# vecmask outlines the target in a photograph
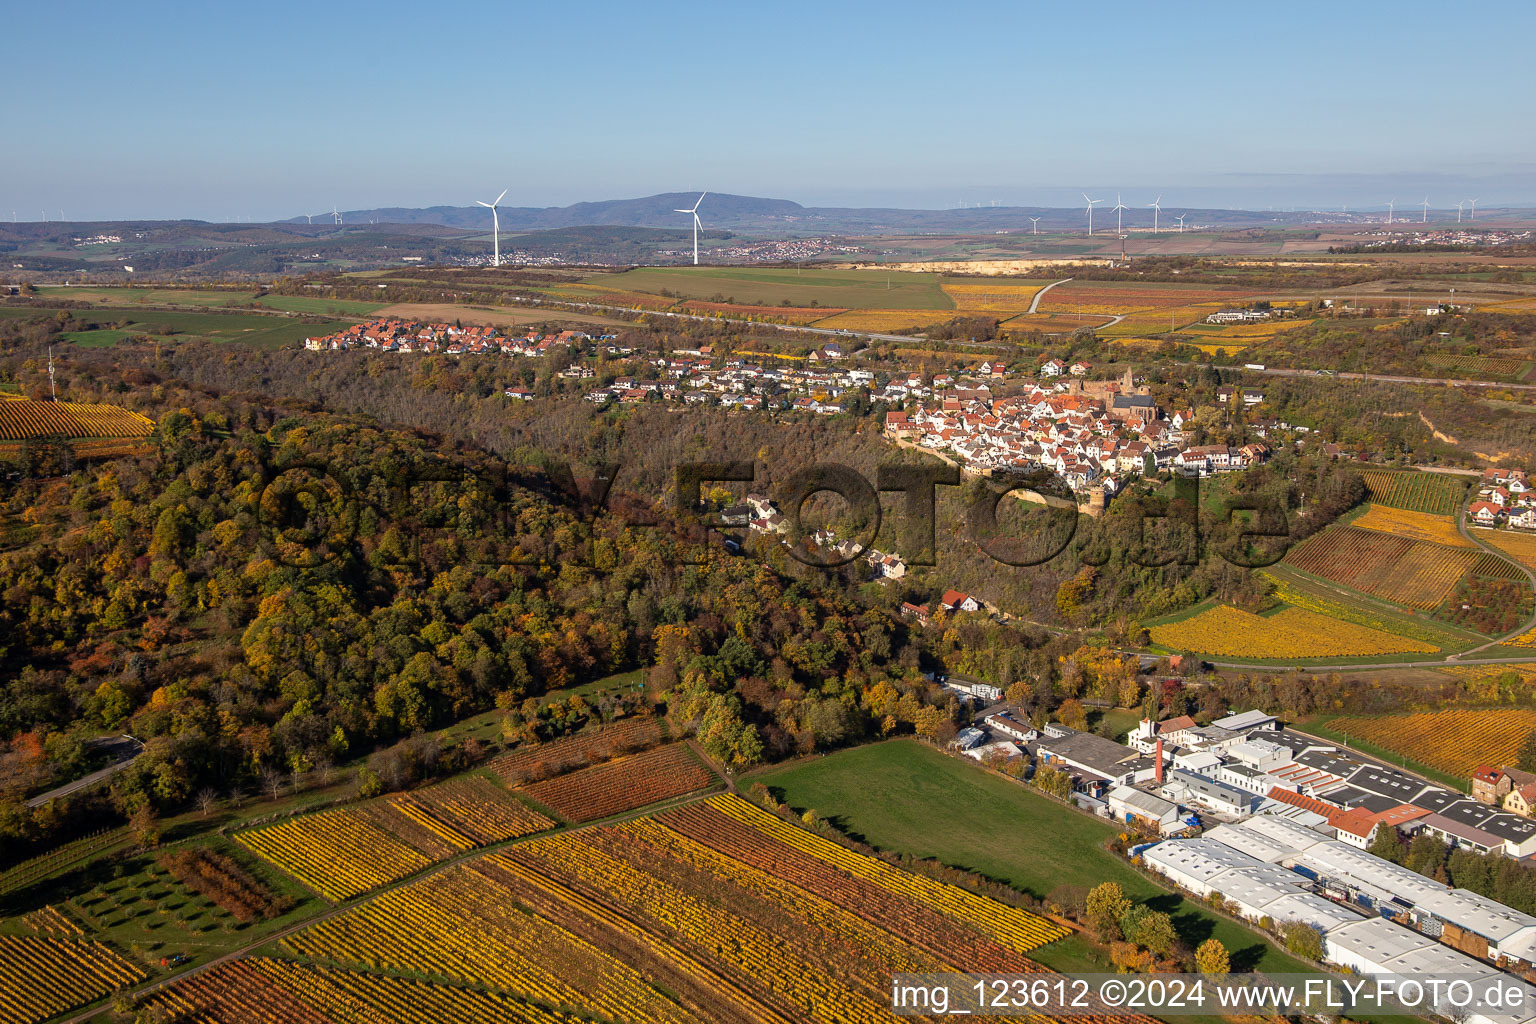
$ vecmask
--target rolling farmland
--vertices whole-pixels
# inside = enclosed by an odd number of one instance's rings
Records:
[[[629,291],[659,295],[664,291],[681,298],[768,306],[787,305],[806,308],[814,301],[818,306],[845,309],[915,309],[954,310],[954,302],[942,289],[939,274],[873,269],[814,269],[746,267],[645,267],[618,273],[593,274],[582,281],[609,291]]]
[[[1327,723],[1329,728],[1350,737],[1399,754],[1458,778],[1467,778],[1480,763],[1498,766],[1514,763],[1520,746],[1536,725],[1536,708],[1489,708],[1485,709],[1455,709],[1376,717],[1334,718]]]
[[[1369,501],[1374,504],[1415,511],[1447,516],[1456,516],[1466,490],[1466,482],[1459,478],[1443,474],[1370,469],[1360,473],[1367,487]]]
[[[1248,659],[1290,659],[1362,656],[1436,652],[1441,649],[1425,641],[1350,622],[1339,621],[1300,607],[1285,607],[1273,614],[1257,615],[1226,605],[1217,605],[1187,619],[1150,627],[1152,641],[1165,649],[1180,651],[1188,650],[1214,656]]]

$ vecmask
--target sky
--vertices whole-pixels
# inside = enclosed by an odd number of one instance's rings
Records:
[[[1480,198],[1479,209],[1536,203],[1536,63],[1529,59],[1536,3],[1132,3],[818,2],[736,3],[324,2],[247,5],[83,0],[65,8],[15,4],[5,14],[8,96],[0,141],[0,210],[21,220],[163,218],[272,220],[332,209],[469,204],[509,188],[507,206],[547,206],[697,189],[843,206],[1079,205],[1082,190],[1171,206],[1365,209]]]

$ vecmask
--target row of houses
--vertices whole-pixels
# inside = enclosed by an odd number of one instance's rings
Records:
[[[329,335],[305,338],[304,347],[311,351],[335,351],[359,348],[388,352],[466,355],[491,354],[500,355],[537,356],[591,342],[593,337],[583,332],[569,330],[547,335],[534,331],[518,336],[504,335],[492,326],[425,322],[388,318],[381,318],[351,326]]]
[[[1532,488],[1524,471],[1519,469],[1490,468],[1483,473],[1468,509],[1468,518],[1480,526],[1493,527],[1504,525],[1517,529],[1536,530],[1536,488]]]

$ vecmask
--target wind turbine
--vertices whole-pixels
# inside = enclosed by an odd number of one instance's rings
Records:
[[[1187,215],[1180,215],[1176,218],[1179,223],[1179,232],[1182,233],[1184,232],[1184,222]]]
[[[1160,194],[1155,201],[1151,204],[1148,205],[1154,209],[1154,234],[1158,233],[1158,220],[1160,213]]]
[[[1042,218],[1038,217],[1031,217],[1029,218],[1032,222],[1032,234],[1038,235],[1038,221]]]
[[[692,209],[678,209],[673,212],[690,214],[693,221],[693,264],[697,266],[699,262],[698,253],[698,234],[701,224],[697,214],[697,210],[708,192],[703,192]]]
[[[476,204],[491,209],[493,216],[493,267],[499,267],[499,225],[498,204],[509,189],[505,189],[498,197],[490,203],[476,200]]]
[[[1389,201],[1388,204],[1389,212],[1387,224],[1390,225],[1393,223],[1393,213],[1395,205],[1395,199]]]
[[[1122,204],[1120,193],[1117,193],[1117,201],[1113,211],[1117,213],[1117,235],[1122,234],[1121,223],[1122,211],[1129,209]]]
[[[1092,216],[1094,205],[1105,201],[1101,199],[1096,200],[1089,198],[1086,193],[1082,194],[1087,203],[1088,231],[1088,235],[1092,236]]]
[[[1475,221],[1475,211],[1476,203],[1480,200],[1476,199],[1467,200],[1470,207],[1470,213],[1469,220]],[[62,212],[61,214],[61,220],[62,218]]]
[[[342,217],[337,210],[336,206],[333,204],[332,216],[334,225],[339,225],[343,223]]]
[[[1459,201],[1457,205],[1458,214],[1457,219],[1458,224],[1462,222],[1462,215],[1466,201]]]
[[[1427,213],[1430,205],[1427,196],[1421,204],[1423,208],[1423,213],[1421,217],[1421,223],[1427,223]]]

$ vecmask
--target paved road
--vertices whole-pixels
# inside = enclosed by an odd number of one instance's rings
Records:
[[[1040,289],[1034,296],[1026,312],[1028,314],[1032,314],[1036,313],[1040,300],[1046,293],[1056,286],[1070,282],[1073,278],[1068,278],[1053,282]]]
[[[96,785],[130,766],[145,751],[142,742],[128,735],[96,742],[91,745],[113,750],[117,758],[113,764],[28,800],[27,807],[35,808],[46,804],[53,800]]]

